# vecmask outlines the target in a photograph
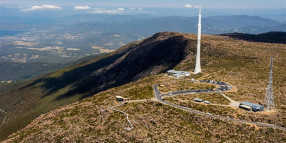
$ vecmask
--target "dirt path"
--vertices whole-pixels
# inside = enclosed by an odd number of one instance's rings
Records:
[[[225,98],[230,101],[230,104],[227,106],[235,107],[239,107],[240,102],[236,101],[233,100],[224,94],[225,93],[220,92],[221,95]]]
[[[151,101],[155,101],[157,99],[153,98],[151,99],[142,99],[134,100],[124,101],[127,103],[140,102]]]
[[[119,107],[125,104],[124,103],[123,101],[120,105],[113,106],[105,109],[100,109],[101,112],[103,112],[107,110],[111,110],[119,112],[124,114],[125,116],[126,114],[126,119],[130,126],[131,127],[126,127],[123,129],[130,131],[134,128],[130,120],[129,121],[129,117],[127,113],[121,110],[117,109],[114,108]],[[149,101],[153,99],[143,99],[141,100],[132,100],[127,102],[136,102]]]
[[[2,124],[4,124],[7,117],[7,112],[4,110],[0,108],[0,112],[2,112],[6,115],[4,115],[4,120],[3,118]]]
[[[124,129],[129,131],[133,129],[134,128],[130,120],[129,119],[128,114],[126,112],[116,109],[110,109],[121,113],[122,113],[126,115],[127,122],[129,123],[130,127],[125,127]]]

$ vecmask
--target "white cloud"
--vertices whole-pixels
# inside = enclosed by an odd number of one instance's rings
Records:
[[[87,10],[91,8],[88,6],[76,6],[75,5],[74,10]]]
[[[119,8],[117,9],[112,9],[98,8],[94,8],[92,12],[91,10],[90,13],[99,14],[119,14],[123,13],[124,9]]]
[[[130,8],[115,8],[117,9],[113,8],[115,9],[105,8],[95,8],[87,12],[90,12],[88,13],[99,14],[132,14],[130,15],[141,13],[141,14],[143,13],[148,14],[152,14],[155,12],[148,12],[143,10],[143,8],[136,8],[132,7]]]
[[[129,10],[133,10],[131,11],[136,10],[142,11],[144,9],[142,8],[129,8]]]
[[[126,10],[123,8],[118,8],[117,10],[122,11]]]
[[[23,11],[27,12],[28,11],[40,10],[47,9],[63,9],[61,7],[53,5],[44,5],[40,6],[33,6],[27,9],[23,9]]]
[[[188,4],[186,4],[185,7],[188,8],[200,8],[200,6],[195,5],[195,6]]]
[[[186,4],[185,7],[190,8],[194,7],[193,6],[189,4]]]

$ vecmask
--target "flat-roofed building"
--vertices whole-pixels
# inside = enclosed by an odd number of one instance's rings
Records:
[[[259,111],[263,111],[264,109],[264,105],[257,104],[248,102],[241,102],[239,106],[239,108],[240,108],[250,111],[255,111],[253,112]]]
[[[245,105],[239,105],[239,108],[249,111],[251,111],[253,109],[249,106]]]
[[[210,101],[206,101],[205,99],[204,103],[206,104],[210,104]]]
[[[193,100],[196,102],[203,102],[205,100],[196,98]]]
[[[190,72],[184,71],[168,70],[167,73],[169,75],[171,75],[175,77],[179,77],[190,76]]]

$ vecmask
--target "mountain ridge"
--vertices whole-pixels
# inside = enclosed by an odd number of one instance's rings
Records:
[[[225,141],[229,138],[235,142],[237,134],[246,140],[256,141],[250,136],[261,137],[257,140],[273,141],[275,137],[281,142],[285,133],[271,128],[257,128],[249,125],[225,122],[194,115],[154,102],[128,104],[120,108],[130,114],[131,121],[135,123],[135,132],[127,132],[122,130],[125,125],[124,118],[119,114],[114,114],[110,111],[101,116],[100,109],[104,109],[116,104],[114,96],[118,95],[133,99],[144,99],[153,98],[152,85],[171,80],[164,73],[169,69],[192,71],[195,63],[196,41],[196,34],[191,34],[168,32],[163,32],[141,41],[129,44],[115,52],[66,68],[45,76],[29,85],[9,92],[10,96],[0,95],[0,101],[6,101],[7,105],[0,104],[9,113],[5,124],[1,125],[0,132],[3,138],[3,132],[14,128],[14,132],[20,128],[24,128],[9,137],[10,141],[18,141],[22,140],[40,142],[44,140],[55,141],[64,141],[68,138],[80,141],[105,141],[109,142],[116,141],[144,141],[144,139],[165,141],[170,140],[175,141],[179,138],[186,142],[195,141],[194,139],[204,139],[216,142]],[[214,112],[225,116],[241,118],[247,120],[265,122],[285,127],[284,119],[286,103],[283,96],[286,90],[284,84],[285,78],[285,54],[283,50],[286,44],[257,43],[234,39],[226,36],[202,35],[202,65],[203,73],[191,76],[190,78],[223,81],[239,87],[238,92],[228,93],[230,97],[240,101],[246,100],[253,102],[260,102],[264,96],[264,90],[268,75],[268,61],[271,54],[275,60],[274,68],[275,72],[274,76],[276,88],[276,102],[279,113],[271,115],[266,115],[227,108],[222,111],[221,107],[214,110],[212,106],[203,106],[210,112]],[[270,137],[266,139],[266,133],[271,133]],[[256,90],[250,90],[244,87],[252,87]],[[81,101],[69,105],[65,105],[76,101]],[[218,129],[225,131],[224,133],[218,132]],[[102,73],[102,78],[96,78]],[[71,130],[73,126],[78,130]],[[48,84],[49,80],[56,78]],[[112,61],[106,60],[111,57]],[[101,118],[106,119],[103,123]],[[74,95],[68,94],[72,91]],[[21,120],[14,120],[20,117]],[[209,131],[205,132],[208,127]]]
[[[23,127],[33,119],[43,113],[62,105],[74,102],[82,99],[109,88],[135,81],[151,74],[157,74],[172,68],[180,62],[189,51],[185,51],[185,48],[190,48],[195,49],[194,46],[189,46],[186,38],[177,33],[169,32],[156,34],[152,37],[140,42],[135,42],[127,45],[119,49],[115,52],[103,55],[95,59],[65,68],[50,74],[46,75],[27,84],[23,83],[22,87],[14,89],[9,92],[4,93],[0,95],[1,107],[4,107],[9,112],[7,121],[0,130],[1,135],[7,131],[7,128],[11,128],[14,126]],[[20,118],[27,118],[22,123]],[[56,104],[47,104],[50,102],[55,103]],[[192,44],[196,44],[194,40]],[[18,114],[23,112],[26,114]]]
[[[276,31],[272,31],[270,32],[258,34],[254,34],[240,33],[235,33],[221,34],[222,36],[226,36],[238,39],[254,42],[258,42],[273,43],[277,43],[286,44],[286,32]]]

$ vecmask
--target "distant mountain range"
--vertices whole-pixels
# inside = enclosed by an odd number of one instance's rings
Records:
[[[145,36],[149,36],[155,33],[165,31],[172,31],[181,32],[196,33],[196,27],[198,19],[197,17],[181,17],[177,16],[161,17],[156,17],[148,15],[106,15],[84,14],[80,14],[78,15],[69,16],[61,17],[43,17],[39,18],[11,17],[1,17],[0,29],[5,30],[31,30],[35,24],[43,28],[43,26],[47,26],[47,24],[55,26],[60,25],[66,25],[64,31],[68,30],[74,32],[94,31],[98,32],[107,33],[111,32],[118,33],[123,33],[123,32],[135,34],[142,34]],[[282,23],[274,20],[262,18],[257,16],[241,15],[234,15],[230,16],[218,16],[202,17],[202,24],[203,34],[219,34],[235,32],[240,32],[245,33],[256,34],[264,32],[275,31],[286,31],[285,23]]]
[[[21,64],[5,63],[5,61],[1,61],[1,57],[6,57],[9,55],[14,55],[19,53],[24,54],[28,54],[28,56],[39,55],[37,64],[34,60],[26,61],[31,64],[39,65],[46,62],[51,67],[60,68],[59,63],[64,64],[78,59],[87,55],[98,54],[101,52],[90,47],[95,46],[103,47],[108,50],[113,50],[117,49],[123,45],[130,42],[144,39],[158,32],[166,31],[170,31],[188,33],[197,33],[197,29],[198,17],[183,17],[179,16],[159,17],[148,15],[132,15],[80,14],[68,16],[30,17],[28,15],[18,16],[9,16],[1,15],[0,28],[0,55],[1,75],[0,80],[20,80],[40,74],[42,70],[29,72],[28,66],[21,67]],[[233,15],[231,16],[211,16],[202,18],[202,34],[209,34],[242,33],[257,34],[273,31],[286,31],[286,24],[271,19],[267,19],[256,16],[242,15]],[[55,47],[53,46],[64,48],[63,52],[60,54],[50,51],[39,51],[30,49],[40,48]],[[23,46],[11,45],[11,41],[23,41],[23,39],[28,39],[24,42],[40,43],[31,47]],[[77,49],[77,51],[66,50],[69,48]],[[277,38],[273,40],[282,41]],[[244,38],[250,36],[244,35]]]
[[[58,16],[46,15],[31,17],[26,13],[22,15],[6,16],[1,14],[0,29],[0,55],[1,75],[0,80],[19,80],[39,74],[43,70],[29,72],[28,66],[21,67],[21,64],[6,63],[1,58],[20,53],[28,56],[39,55],[36,64],[34,60],[26,61],[30,64],[39,65],[46,62],[51,67],[60,68],[59,63],[64,64],[78,59],[87,55],[98,54],[101,52],[90,47],[95,46],[103,47],[108,50],[113,50],[117,49],[123,45],[130,42],[144,39],[158,32],[166,31],[170,31],[188,33],[197,33],[197,29],[198,17],[185,17],[179,16],[157,17],[150,15],[122,15],[90,14],[80,14],[68,16]],[[256,16],[242,15],[233,15],[229,16],[211,16],[202,18],[202,34],[209,34],[242,33],[257,34],[272,31],[286,31],[286,24],[271,19],[267,19]],[[62,52],[43,51],[31,50],[37,48],[55,47],[54,46],[64,49]],[[21,46],[10,44],[14,41],[22,41],[30,43],[40,43],[33,46]],[[77,51],[66,50],[69,48],[77,49]]]

